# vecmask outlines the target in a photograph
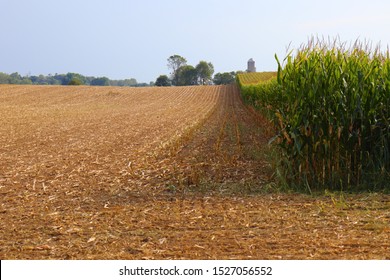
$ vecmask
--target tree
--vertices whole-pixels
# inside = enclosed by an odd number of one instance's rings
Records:
[[[31,78],[30,80],[28,77],[24,77],[20,82],[20,84],[23,84],[28,85],[32,84]]]
[[[214,75],[214,79],[213,80],[214,84],[219,85],[227,84],[231,84],[235,83],[236,79],[236,73],[234,72],[226,72],[224,73],[218,73]]]
[[[69,81],[68,85],[81,85],[83,84],[82,81],[81,82],[78,78],[74,77],[71,81]]]
[[[55,84],[60,83],[63,85],[74,85],[79,83],[82,84],[86,84],[86,79],[83,75],[76,73],[70,73],[70,72],[65,75],[59,75],[57,74],[53,76],[45,77],[45,79],[46,83],[51,84]]]
[[[198,76],[198,83],[202,85],[207,84],[211,81],[212,76],[214,72],[214,67],[212,63],[209,63],[205,61],[200,61],[198,65],[197,64],[196,69]]]
[[[123,84],[124,86],[128,86],[132,87],[137,85],[137,83],[138,83],[136,79],[132,78],[128,79],[123,80]]]
[[[187,65],[180,67],[177,71],[176,75],[177,77],[177,81],[176,85],[181,86],[193,85],[197,85],[198,75],[197,71],[193,66],[189,65]]]
[[[137,84],[137,80],[133,78],[129,78],[131,79],[115,80],[110,80],[109,84],[112,86],[129,87],[135,87]]]
[[[22,79],[21,75],[17,72],[10,74],[9,77],[9,83],[12,84],[19,84]]]
[[[170,81],[167,75],[161,75],[156,79],[155,86],[171,86]]]
[[[110,84],[110,80],[106,77],[101,77],[99,78],[95,78],[91,81],[91,85],[94,86],[109,86]]]
[[[172,70],[171,74],[172,78],[172,81],[174,85],[177,85],[178,81],[178,78],[177,73],[179,69],[187,64],[187,60],[183,57],[179,55],[172,55],[167,59],[168,63],[168,68]]]
[[[0,84],[8,84],[9,82],[9,75],[5,73],[0,72]]]
[[[94,85],[103,86],[107,85],[120,86],[148,86],[151,84],[138,84],[137,80],[133,78],[121,80],[111,80],[105,77],[100,78],[83,76],[83,75],[77,73],[57,74],[53,75],[49,74],[47,76],[43,75],[35,76],[25,75],[27,76],[22,76],[16,72],[11,74],[1,73],[0,71],[0,84],[28,84],[51,85]]]

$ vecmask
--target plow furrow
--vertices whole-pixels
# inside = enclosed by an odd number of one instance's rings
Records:
[[[273,169],[267,157],[269,135],[266,121],[243,106],[237,86],[217,86],[145,88],[19,86],[0,85],[0,259],[255,259],[306,258],[389,258],[389,218],[378,210],[379,206],[388,210],[390,206],[387,196],[348,202],[349,211],[345,216],[329,198],[315,199],[308,196],[267,193],[267,189],[273,186]]]

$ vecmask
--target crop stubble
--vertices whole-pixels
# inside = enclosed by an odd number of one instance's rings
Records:
[[[179,87],[165,88],[141,88],[29,86],[0,86],[0,259],[346,259],[389,259],[390,235],[390,203],[387,195],[357,195],[342,197],[328,196],[316,198],[297,194],[268,193],[263,190],[272,186],[272,168],[266,156],[268,133],[267,122],[243,106],[236,86]]]

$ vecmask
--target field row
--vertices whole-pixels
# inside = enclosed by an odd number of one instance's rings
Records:
[[[0,114],[1,130],[0,139],[1,173],[5,175],[0,183],[27,186],[36,184],[49,186],[62,185],[89,185],[88,179],[105,180],[115,182],[122,179],[119,174],[129,166],[135,167],[144,164],[145,157],[155,156],[159,148],[169,145],[174,145],[174,141],[204,119],[215,108],[220,98],[219,89],[210,87],[207,91],[200,88],[190,88],[171,90],[162,89],[149,91],[117,88],[102,89],[89,87],[73,89],[58,87],[22,87],[14,89],[2,86],[0,100],[2,107]],[[85,176],[85,170],[100,176]]]
[[[240,84],[241,83],[243,85],[255,85],[266,81],[276,77],[277,73],[278,72],[250,72],[248,73],[238,74],[238,79]]]
[[[16,86],[0,86],[0,259],[292,259],[389,258],[389,197],[380,195],[345,197],[330,196],[318,198],[294,194],[281,194],[274,191],[274,168],[267,143],[272,135],[272,127],[267,120],[243,104],[238,87],[226,86],[147,88]]]

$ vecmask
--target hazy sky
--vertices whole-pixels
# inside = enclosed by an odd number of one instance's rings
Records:
[[[354,0],[324,0],[320,1],[306,0],[285,1],[259,0],[160,0],[0,0],[0,72],[36,75],[75,72],[89,76],[106,76],[112,79],[136,78],[140,82],[154,81],[161,74],[169,74],[167,67],[167,59],[170,55],[179,54],[186,58],[189,64],[195,65],[202,59],[214,64],[216,72],[245,70],[248,58],[256,60],[257,71],[276,70],[276,63],[274,58],[275,52],[282,58],[286,53],[286,47],[290,44],[295,48],[306,42],[310,36],[339,36],[342,41],[353,41],[358,38],[371,40],[375,45],[380,41],[384,50],[390,43],[390,0],[372,0],[368,1]]]

